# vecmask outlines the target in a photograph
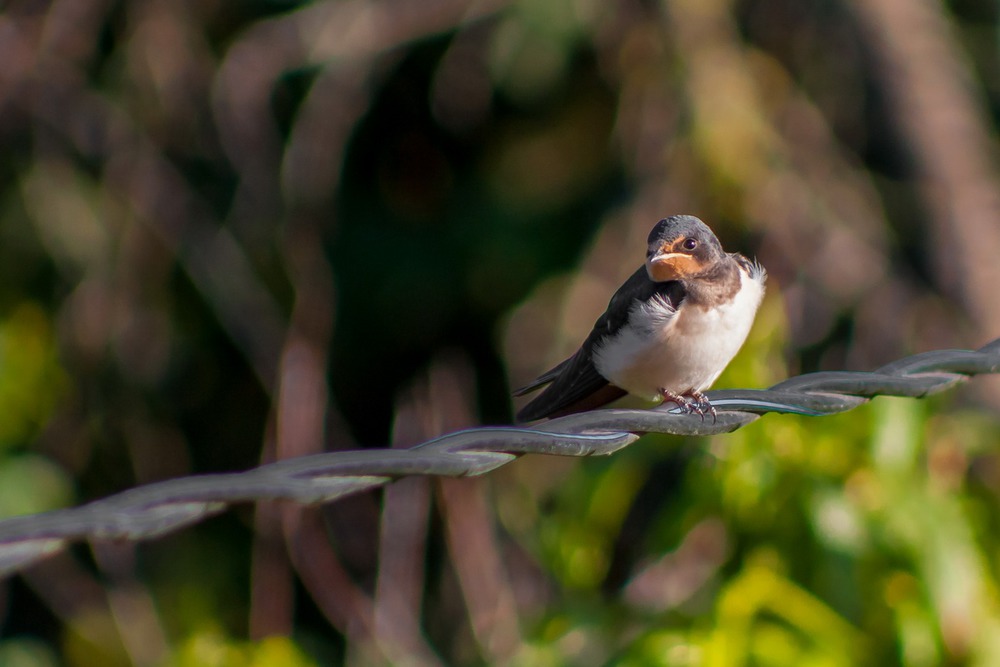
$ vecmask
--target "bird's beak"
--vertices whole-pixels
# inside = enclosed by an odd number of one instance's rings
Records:
[[[683,253],[671,252],[659,252],[649,257],[645,264],[648,276],[655,282],[663,282],[680,279],[688,273],[689,265],[692,260],[691,256]]]

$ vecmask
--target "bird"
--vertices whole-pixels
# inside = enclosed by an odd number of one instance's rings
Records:
[[[648,401],[674,402],[682,413],[716,416],[716,410],[703,392],[712,385],[745,342],[764,294],[767,272],[761,264],[738,253],[726,253],[714,233],[701,219],[690,215],[674,215],[658,221],[648,236],[645,261],[613,295],[607,307],[577,352],[514,393],[517,397],[545,389],[516,413],[519,424],[594,409],[629,394]]]

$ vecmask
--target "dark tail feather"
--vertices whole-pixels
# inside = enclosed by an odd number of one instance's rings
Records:
[[[580,399],[567,404],[562,396],[558,396],[547,390],[523,407],[516,415],[516,422],[524,423],[546,418],[554,418],[574,413],[587,411],[601,407],[626,395],[626,391],[614,385],[607,384],[596,391]]]

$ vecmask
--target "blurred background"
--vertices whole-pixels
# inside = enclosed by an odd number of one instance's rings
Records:
[[[709,222],[727,249],[757,257],[770,271],[769,291],[749,341],[716,387],[759,387],[814,370],[868,370],[918,350],[980,346],[1000,334],[1000,163],[1000,8],[991,0],[614,0],[132,0],[9,0],[0,13],[0,514],[7,516],[75,505],[144,483],[330,450],[410,445],[466,425],[511,423],[511,391],[574,351],[617,286],[640,264],[650,226],[665,215],[689,212]],[[246,507],[146,544],[82,544],[0,584],[0,664],[20,667],[148,665],[1000,665],[1000,383],[984,378],[927,401],[882,398],[841,417],[769,416],[731,435],[705,438],[648,437],[612,457],[580,461],[531,455],[479,480],[410,479],[315,510],[274,503]]]

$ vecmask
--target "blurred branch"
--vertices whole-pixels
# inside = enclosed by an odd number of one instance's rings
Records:
[[[520,644],[517,610],[503,563],[502,551],[494,531],[494,518],[490,511],[484,485],[475,480],[442,479],[437,488],[449,553],[468,614],[472,634],[483,658],[489,664],[501,664],[509,660]],[[459,357],[438,364],[429,380],[429,397],[438,432],[445,432],[474,423],[475,382],[471,367]]]
[[[426,559],[418,556],[426,553],[430,518],[431,492],[429,480],[422,478],[408,478],[387,488],[383,496],[379,538],[378,569],[374,599],[375,628],[379,642],[388,649],[399,648],[404,655],[390,654],[396,664],[429,666],[441,664],[424,640],[420,623],[426,572]],[[393,432],[393,448],[406,448],[426,438],[433,427],[430,423],[430,387],[418,385],[405,393],[397,408]]]
[[[0,571],[8,574],[67,547],[71,541],[87,538],[138,540],[156,537],[224,511],[233,503],[280,498],[304,504],[319,504],[378,487],[408,475],[471,476],[485,474],[527,453],[573,456],[608,455],[635,441],[643,433],[653,432],[680,435],[706,435],[731,432],[770,412],[821,416],[847,411],[878,395],[921,397],[947,389],[974,375],[1000,371],[1000,338],[977,350],[939,350],[911,356],[869,372],[822,372],[793,377],[765,390],[721,390],[708,393],[719,412],[717,420],[706,420],[662,407],[650,410],[607,409],[561,417],[535,427],[483,427],[454,432],[406,450],[384,449],[334,452],[280,461],[240,473],[193,476],[142,486],[80,507],[12,518],[0,522]]]
[[[1000,174],[985,103],[978,95],[969,63],[942,6],[934,3],[892,0],[854,1],[853,6],[866,25],[881,56],[880,81],[889,92],[921,178],[921,188],[930,208],[932,241],[928,245],[934,257],[942,286],[967,307],[979,333],[995,331],[1000,324],[1000,311],[996,307],[996,289],[1000,281],[1000,266],[995,259],[1000,255],[1000,193],[996,187]]]

